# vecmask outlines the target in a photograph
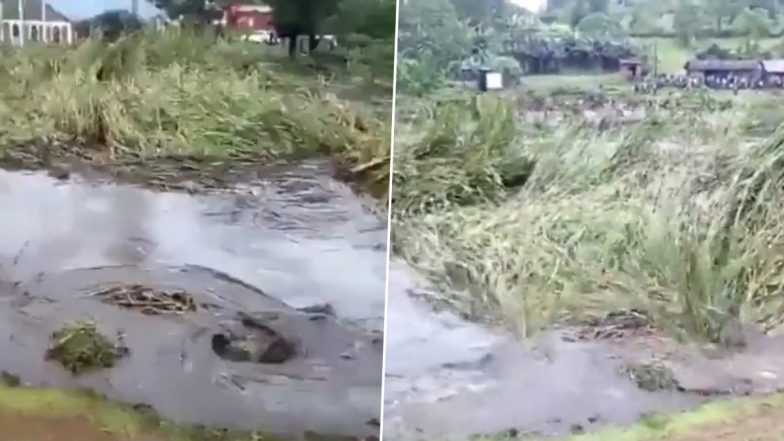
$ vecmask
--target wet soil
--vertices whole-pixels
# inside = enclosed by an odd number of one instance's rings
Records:
[[[76,440],[85,441],[164,441],[164,439],[150,435],[133,436],[106,432],[93,425],[88,416],[60,418],[53,418],[30,416],[23,413],[14,413],[10,414],[0,414],[0,425],[3,429],[3,439],[18,441],[72,441]]]
[[[726,351],[695,345],[683,345],[643,327],[616,334],[586,333],[584,329],[563,329],[544,334],[534,340],[521,342],[504,332],[466,322],[447,312],[437,313],[414,297],[423,293],[425,285],[403,264],[392,262],[388,298],[387,356],[384,436],[388,439],[464,438],[475,435],[534,435],[549,436],[594,430],[606,425],[629,425],[652,413],[691,409],[707,400],[734,395],[760,394],[784,390],[784,338],[748,333],[749,346],[742,351]],[[639,378],[647,376],[655,381],[640,384]]]
[[[348,187],[330,178],[329,165],[316,161],[286,168],[224,191],[193,195],[146,190],[131,186],[101,183],[73,174],[61,181],[42,173],[0,171],[0,230],[0,352],[0,369],[18,376],[25,386],[88,387],[121,402],[145,403],[175,422],[297,435],[308,432],[326,436],[371,437],[378,435],[381,376],[386,227]],[[284,315],[302,344],[297,356],[278,365],[224,361],[211,347],[212,336],[241,322],[239,313],[274,312]],[[105,336],[121,336],[130,352],[116,367],[75,376],[43,358],[52,332],[73,320],[94,320]],[[95,293],[108,288],[135,284],[162,292],[187,292],[195,303],[213,306],[174,314],[148,314],[103,301]],[[336,316],[309,312],[328,303]]]
[[[220,156],[206,154],[202,155],[158,154],[151,158],[143,159],[134,154],[121,152],[113,153],[105,146],[84,144],[76,141],[66,143],[57,141],[45,140],[39,143],[10,146],[0,149],[0,169],[21,171],[45,171],[52,177],[62,180],[68,179],[74,173],[93,181],[116,182],[136,185],[158,191],[173,191],[193,193],[203,193],[216,190],[231,191],[236,185],[254,181],[290,168],[289,163],[298,162],[304,158],[289,158],[285,160],[272,161],[268,158],[240,151],[230,152]],[[361,177],[351,172],[351,165],[334,158],[323,158],[318,161],[321,165],[321,172],[333,178],[353,185],[355,189],[361,184],[357,181]]]

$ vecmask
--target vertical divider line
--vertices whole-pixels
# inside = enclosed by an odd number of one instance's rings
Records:
[[[392,208],[395,138],[397,89],[399,29],[400,11],[400,6],[403,0],[396,0],[396,13],[394,39],[393,85],[392,98],[392,115],[390,141],[390,161],[388,185],[387,230],[387,236],[386,245],[387,247],[384,298],[383,350],[381,388],[379,438],[382,441],[384,436],[384,418],[385,396],[388,337],[389,280],[391,254],[392,222]]]

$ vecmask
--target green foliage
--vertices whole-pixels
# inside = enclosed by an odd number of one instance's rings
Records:
[[[355,79],[344,65],[313,58],[290,60],[260,45],[227,42],[197,31],[171,30],[163,33],[150,31],[130,34],[113,43],[94,39],[70,48],[30,46],[0,59],[0,115],[5,122],[0,139],[0,154],[14,154],[16,146],[41,145],[40,138],[92,146],[114,160],[150,160],[181,155],[196,157],[241,158],[261,162],[328,155],[351,167],[377,163],[376,167],[362,168],[362,177],[385,189],[388,177],[382,170],[389,165],[390,109],[391,87],[380,88],[366,77]],[[377,108],[374,99],[384,103]]]
[[[51,336],[51,344],[46,354],[47,358],[58,361],[70,372],[77,375],[90,370],[113,367],[118,360],[125,354],[127,350],[113,343],[99,332],[94,322],[74,322],[66,325]]]
[[[581,19],[576,28],[581,34],[595,38],[618,38],[623,36],[623,30],[617,21],[602,13],[591,13]]]
[[[770,35],[771,24],[766,11],[762,9],[752,9],[748,8],[741,11],[732,23],[733,28],[740,33],[749,37],[750,39],[757,40],[764,38]]]
[[[393,249],[432,279],[442,299],[466,314],[505,319],[527,335],[549,324],[597,319],[612,310],[638,308],[649,314],[656,324],[675,333],[728,345],[737,344],[740,321],[771,329],[784,322],[781,254],[784,249],[784,225],[777,213],[784,211],[784,131],[777,129],[762,143],[746,134],[746,115],[769,113],[776,98],[758,111],[759,102],[714,107],[704,96],[686,95],[671,110],[652,108],[643,122],[596,128],[586,116],[553,111],[548,118],[539,117],[519,99],[516,103],[498,97],[454,98],[417,108],[398,119],[395,176]],[[454,261],[461,266],[459,281],[449,267]],[[511,170],[521,174],[512,180]]]

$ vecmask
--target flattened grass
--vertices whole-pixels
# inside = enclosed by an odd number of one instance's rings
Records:
[[[784,246],[781,157],[784,134],[781,130],[750,136],[744,128],[755,108],[741,105],[711,110],[656,111],[643,122],[602,129],[575,118],[555,127],[539,128],[521,123],[505,98],[485,96],[488,112],[474,111],[474,100],[421,111],[398,140],[394,181],[394,250],[429,277],[439,289],[439,298],[478,320],[502,320],[527,335],[554,324],[587,321],[617,309],[634,308],[646,310],[660,326],[691,337],[729,344],[739,320],[769,329],[779,326],[784,316],[780,256]],[[512,171],[517,173],[516,180],[504,179]]]

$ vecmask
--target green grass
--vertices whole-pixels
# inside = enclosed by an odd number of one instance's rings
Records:
[[[553,324],[582,322],[601,317],[609,311],[632,307],[647,310],[659,326],[688,337],[728,342],[727,330],[739,319],[769,329],[784,321],[784,303],[781,299],[779,255],[784,246],[782,175],[780,155],[784,152],[784,131],[774,129],[784,118],[774,110],[776,99],[736,102],[733,107],[710,106],[711,97],[684,95],[674,109],[658,109],[641,123],[601,129],[573,116],[556,125],[538,126],[521,122],[514,103],[501,96],[487,96],[435,105],[409,105],[397,139],[393,203],[393,250],[428,276],[437,288],[439,300],[479,320],[501,320],[528,336]]]
[[[162,419],[149,410],[138,410],[130,406],[110,401],[89,391],[75,390],[69,391],[51,388],[34,388],[12,387],[0,383],[0,417],[7,415],[20,419],[33,418],[40,424],[50,420],[55,428],[58,420],[73,418],[87,418],[97,433],[114,434],[123,437],[118,439],[134,439],[178,441],[256,441],[260,439],[268,439],[273,440],[286,438],[254,433],[233,433],[179,425]]]
[[[616,74],[571,74],[549,75],[535,75],[522,77],[520,90],[530,90],[540,94],[555,95],[559,94],[580,93],[589,93],[610,92],[614,90],[627,90],[630,88],[629,81],[624,78],[620,73]]]
[[[769,410],[773,407],[779,415],[784,407],[784,397],[777,395],[769,397],[759,398],[747,398],[715,402],[704,405],[693,411],[674,414],[662,414],[649,417],[629,428],[612,428],[599,431],[595,433],[578,435],[568,437],[563,441],[648,441],[674,439],[681,437],[685,439],[696,440],[700,439],[699,434],[704,432],[715,426],[724,425],[734,425],[742,427],[745,418],[751,417],[760,413],[762,409]],[[742,438],[726,438],[739,441]],[[775,430],[771,426],[768,430]]]
[[[391,121],[391,89],[368,78],[363,79],[325,56],[291,61],[255,45],[217,41],[210,36],[185,31],[164,33],[142,32],[128,36],[113,44],[94,39],[74,48],[35,47],[7,51],[0,61],[0,149],[36,143],[43,139],[87,144],[113,160],[135,159],[152,160],[162,156],[187,155],[233,158],[244,157],[264,162],[328,155],[348,165],[375,187],[386,189]]]

